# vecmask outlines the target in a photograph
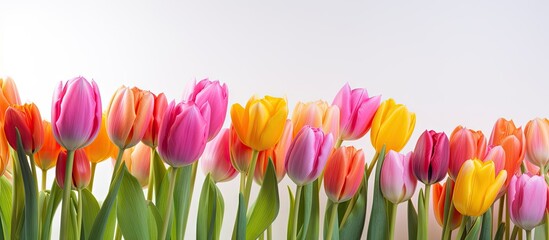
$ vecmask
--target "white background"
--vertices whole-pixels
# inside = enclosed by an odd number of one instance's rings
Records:
[[[383,94],[383,99],[394,98],[417,114],[416,130],[405,150],[412,150],[419,133],[428,128],[449,133],[459,124],[482,130],[488,136],[497,117],[511,118],[520,126],[536,116],[547,117],[549,97],[549,2],[543,1],[454,3],[435,1],[395,1],[332,3],[313,1],[237,2],[233,1],[178,3],[169,1],[141,3],[119,1],[115,3],[8,3],[0,1],[0,75],[14,77],[23,101],[37,103],[45,119],[49,119],[52,94],[57,83],[80,75],[98,82],[105,107],[116,88],[123,84],[165,93],[171,99],[179,99],[190,81],[207,77],[227,83],[230,93],[230,103],[244,103],[252,94],[286,96],[291,110],[297,101],[325,100],[331,102],[340,87],[347,81],[354,87],[365,87],[373,95]],[[222,236],[230,236],[237,204],[238,180],[219,185],[227,202]],[[280,185],[282,209],[274,225],[274,235],[285,239],[288,206],[286,185],[294,186],[287,177]],[[109,161],[99,165],[94,192],[99,199],[104,198],[112,168]],[[399,209],[396,239],[406,238],[406,208],[403,204]],[[188,239],[194,239],[197,199],[199,194],[195,192],[187,234]],[[368,162],[374,154],[367,135],[360,141],[349,143],[365,149]],[[438,238],[441,230],[430,213],[430,238]],[[204,177],[200,172],[197,182],[198,191]],[[322,214],[326,197],[321,192]],[[49,181],[55,174],[50,170]]]

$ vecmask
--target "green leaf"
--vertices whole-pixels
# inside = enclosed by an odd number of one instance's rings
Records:
[[[408,238],[409,240],[413,240],[417,239],[418,216],[412,201],[408,199],[407,219],[408,217]]]
[[[11,229],[10,233],[14,238],[18,239],[22,235],[21,232],[23,228],[24,210],[24,201],[25,197],[24,192],[24,186],[23,179],[21,173],[18,157],[14,150],[10,149],[10,154],[13,159],[13,205],[12,210]]]
[[[224,201],[219,190],[209,174],[208,175],[203,184],[200,199],[197,218],[197,239],[219,239],[224,209]]]
[[[158,196],[164,176],[166,176],[166,168],[158,153],[158,152],[155,148],[154,151],[154,156],[153,163],[154,171],[153,175],[154,179],[154,193]]]
[[[195,163],[182,167],[177,170],[176,178],[176,182],[174,190],[174,199],[173,198],[174,204],[175,227],[177,239],[182,239],[185,233],[188,219],[188,215],[190,208],[190,202],[192,201],[191,190],[191,179],[193,170],[193,166],[197,163]]]
[[[421,240],[423,239],[427,239],[427,237],[428,237],[426,232],[422,231],[422,229],[424,229],[426,223],[425,219],[428,212],[429,211],[425,209],[425,197],[423,189],[420,189],[420,191],[418,197],[418,213],[417,215],[418,225],[416,237]]]
[[[7,180],[5,176],[1,176],[0,179],[0,218],[2,230],[1,233],[5,239],[10,239],[10,235],[12,215],[12,187],[11,183]]]
[[[335,206],[335,203],[328,199],[327,201],[325,213],[324,217],[324,221],[323,238],[326,239],[327,237],[328,231],[330,227],[329,224],[332,210]],[[340,240],[339,227],[338,221],[339,222],[337,215],[332,226],[333,230],[331,239],[334,240]],[[352,239],[356,238],[355,236],[354,238],[350,238]]]
[[[313,187],[313,183],[311,183],[304,186],[303,185],[302,203],[299,214],[301,215],[303,220],[302,219],[301,227],[298,227],[298,231],[297,238],[303,240],[305,240],[307,236],[309,224],[311,218]]]
[[[170,179],[169,175],[175,171],[165,171],[165,176],[162,177],[162,182],[156,196],[156,205],[157,209],[160,214],[161,218],[162,219],[166,218],[165,213],[167,208],[168,198],[168,193],[169,189]],[[169,220],[167,234],[173,233],[171,232],[175,225],[174,218],[175,214],[173,210],[170,216],[169,215]],[[180,169],[175,169],[176,175],[182,170]],[[163,219],[159,229],[160,230],[162,229]],[[176,190],[174,190],[174,195],[178,195],[176,194]],[[160,236],[155,237],[160,239]],[[175,187],[177,189],[177,182]],[[171,202],[174,198],[172,197]]]
[[[109,228],[113,225],[111,218],[111,211],[116,202],[118,191],[121,185],[124,176],[125,171],[119,171],[116,176],[112,184],[105,200],[94,222],[91,233],[89,239],[104,239],[106,231]]]
[[[505,224],[503,221],[498,227],[498,228],[495,235],[494,240],[502,240],[504,236],[505,228]],[[539,239],[544,239],[544,237],[543,237]],[[537,228],[536,231],[537,233]]]
[[[319,187],[320,180],[318,179],[313,182],[312,204],[311,209],[310,220],[308,226],[308,232],[306,236],[306,239],[319,239],[319,235],[320,221],[319,217],[320,207],[319,201],[320,201],[319,197],[319,193],[320,185]]]
[[[236,222],[236,230],[235,239],[238,240],[242,240],[246,239],[246,205],[243,194],[239,192],[239,202],[237,215]]]
[[[216,192],[216,203],[217,209],[215,217],[214,238],[212,238],[217,240],[220,239],[220,235],[222,227],[224,215],[224,212],[225,206],[223,197],[219,188],[214,183],[214,185]]]
[[[77,227],[77,198],[76,194],[72,191],[71,190],[70,196],[69,217],[69,221],[70,227],[67,228],[68,232],[67,236],[68,236],[69,239],[77,239],[77,235],[76,231]]]
[[[269,161],[265,177],[256,201],[249,217],[246,229],[246,239],[256,239],[269,227],[276,218],[278,214],[280,202],[279,203],[278,183],[273,163]]]
[[[23,146],[20,134],[18,129],[16,129],[17,141],[17,152],[21,174],[22,178],[23,178],[25,202],[24,203],[25,208],[24,212],[23,239],[38,239],[38,202],[37,189],[36,182],[33,176],[25,154],[23,150]]]
[[[86,237],[90,235],[93,225],[94,221],[100,210],[100,208],[99,204],[93,195],[88,189],[84,188],[81,192],[82,193],[80,197],[82,197],[82,221],[83,227],[82,225],[82,230]]]
[[[465,238],[465,240],[473,240],[478,239],[479,233],[482,223],[482,217],[478,217],[475,221],[471,229],[467,234]]]
[[[149,233],[150,231],[149,239],[153,239],[157,238],[160,230],[161,230],[162,226],[163,223],[162,218],[158,210],[155,205],[151,202],[148,202],[149,217],[148,219]]]
[[[381,168],[383,164],[385,155],[385,145],[380,152],[376,165],[374,186],[373,190],[374,192],[372,204],[372,208],[369,222],[367,235],[367,239],[389,239],[388,230],[388,218],[386,210],[387,206],[386,201],[381,191],[380,184],[380,178]]]
[[[148,209],[146,201],[144,197],[142,188],[137,179],[127,172],[127,168],[124,164],[121,169],[124,172],[120,189],[119,188],[118,201],[122,204],[117,204],[117,218],[120,229],[125,239],[139,239],[144,237],[142,236],[149,236],[148,225]]]
[[[482,219],[480,237],[478,238],[484,240],[488,240],[492,239],[492,208],[488,208],[487,212],[483,215]]]
[[[293,220],[295,203],[295,199],[291,189],[288,185],[287,187],[289,194],[290,205],[289,210],[289,217],[287,227],[287,239],[291,239],[291,229],[293,225]]]
[[[367,170],[368,166],[366,164],[364,171],[364,173],[361,185],[354,198],[357,198],[355,204],[352,208],[351,212],[345,221],[340,223],[340,239],[351,239],[356,237],[361,238],[366,218],[366,211],[368,192],[368,187]],[[345,210],[346,212],[346,208],[340,208],[339,214],[342,218]],[[344,207],[347,205],[341,204]]]
[[[46,205],[44,210],[44,214],[42,220],[41,239],[51,239],[51,228],[53,219],[55,212],[61,201],[62,197],[62,189],[58,186],[56,181],[53,181],[51,189],[47,195],[46,200]]]

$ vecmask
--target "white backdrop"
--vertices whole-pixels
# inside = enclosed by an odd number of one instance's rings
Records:
[[[232,1],[181,3],[169,1],[142,3],[123,1],[104,3],[8,3],[0,0],[0,76],[12,76],[18,85],[22,100],[37,102],[44,118],[48,120],[52,94],[57,83],[79,75],[96,80],[100,88],[105,108],[116,88],[123,84],[165,93],[171,99],[179,99],[189,81],[207,77],[227,83],[230,93],[230,103],[243,103],[254,93],[287,97],[291,110],[297,101],[324,99],[330,103],[340,87],[347,81],[354,87],[365,87],[372,94],[395,98],[417,114],[416,130],[405,150],[411,150],[420,133],[427,128],[450,133],[457,124],[481,130],[488,136],[497,117],[511,118],[520,126],[536,116],[548,117],[549,57],[549,3],[545,1],[474,3],[454,3],[435,1],[369,1],[336,4],[313,1],[238,2]],[[222,236],[230,236],[237,203],[238,180],[220,184],[227,205]],[[294,186],[287,177],[280,185],[281,211],[273,226],[276,236],[285,237],[288,208],[286,185]],[[109,161],[99,165],[93,192],[102,200],[106,194],[111,168]],[[406,238],[406,208],[403,204],[399,209],[396,239]],[[187,234],[188,239],[194,239],[197,200],[199,193],[195,192]],[[351,143],[365,150],[368,162],[374,154],[367,135],[363,140]],[[438,238],[440,231],[430,210],[430,238]],[[197,180],[198,191],[204,176],[200,173]],[[322,216],[326,197],[322,194]],[[49,181],[53,180],[54,173],[50,170]]]

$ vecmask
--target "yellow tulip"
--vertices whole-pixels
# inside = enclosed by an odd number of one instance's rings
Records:
[[[485,213],[495,200],[501,188],[505,182],[507,177],[507,172],[504,170],[500,171],[496,177],[495,172],[495,164],[491,161],[484,162],[475,158],[474,160],[467,160],[462,166],[456,179],[453,197],[453,202],[457,211],[464,215],[477,217]]]
[[[282,135],[288,114],[286,99],[267,96],[260,98],[253,96],[247,103],[245,107],[243,107],[239,104],[234,104],[231,108],[231,119],[238,136],[244,144],[257,151],[265,150],[273,147],[278,142]]]
[[[415,113],[410,112],[403,104],[396,104],[393,99],[388,99],[381,104],[376,113],[372,123],[371,132],[371,142],[377,152],[380,152],[384,144],[386,147],[386,151],[393,150],[397,152],[401,150],[406,144],[410,138],[415,126],[416,118]]]

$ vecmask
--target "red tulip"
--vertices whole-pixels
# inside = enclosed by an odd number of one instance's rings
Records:
[[[425,184],[432,184],[443,180],[447,173],[448,169],[450,148],[449,147],[449,140],[445,133],[438,133],[432,130],[428,131],[426,130],[419,138],[414,151],[411,157],[414,175],[415,175],[417,179]]]
[[[23,149],[27,155],[34,154],[42,147],[44,140],[44,131],[41,118],[40,113],[37,107],[34,103],[29,104],[9,106],[6,111],[4,129],[8,142],[12,148],[17,149],[17,141],[16,128],[19,131],[23,145]]]
[[[77,189],[81,189],[87,186],[91,179],[91,173],[90,164],[84,150],[79,149],[74,152],[74,159],[72,173],[72,187]],[[64,187],[65,176],[65,172],[67,157],[67,151],[63,151],[59,154],[56,166],[56,180],[58,185],[63,189]]]
[[[481,131],[476,131],[465,128],[461,126],[457,126],[450,136],[450,151],[449,170],[448,172],[450,177],[455,180],[460,169],[463,164],[466,160],[477,158],[479,159],[485,156],[486,148],[486,139]]]
[[[158,144],[158,136],[160,125],[163,119],[165,111],[167,107],[167,100],[164,94],[161,92],[158,96],[154,96],[154,108],[152,116],[148,126],[142,139],[143,143],[152,148],[156,148]]]

